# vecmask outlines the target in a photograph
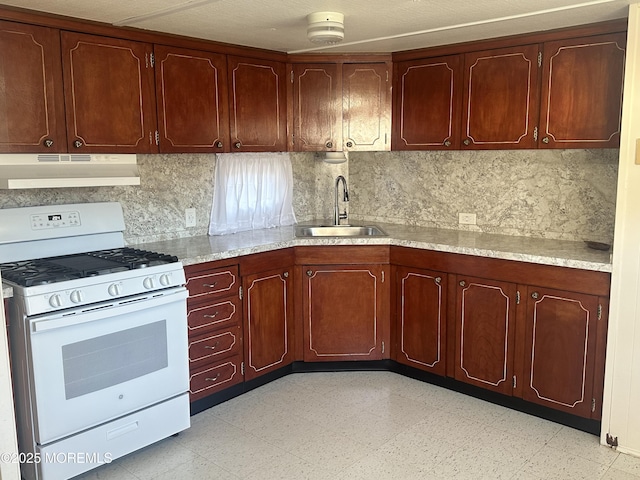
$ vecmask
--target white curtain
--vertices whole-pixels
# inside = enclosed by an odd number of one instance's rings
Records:
[[[296,222],[292,204],[293,188],[292,166],[288,153],[234,153],[234,154],[217,154],[215,172],[213,202],[209,230],[209,235],[217,235],[233,233],[241,231],[295,224]]]

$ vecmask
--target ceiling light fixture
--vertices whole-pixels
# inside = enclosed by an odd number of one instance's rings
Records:
[[[344,15],[336,12],[318,12],[312,13],[307,16],[308,25],[307,32],[308,39],[313,43],[317,44],[330,45],[340,43],[344,38]]]

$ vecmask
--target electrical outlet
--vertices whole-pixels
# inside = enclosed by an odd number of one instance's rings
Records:
[[[188,227],[195,227],[197,223],[196,216],[196,209],[194,208],[188,208],[186,209],[185,210],[185,226]]]
[[[476,225],[476,214],[474,213],[459,213],[459,224],[472,225]]]

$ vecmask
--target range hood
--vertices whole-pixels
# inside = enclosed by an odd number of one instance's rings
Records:
[[[0,154],[0,189],[66,188],[81,187],[139,185],[140,181],[137,164],[136,154]]]

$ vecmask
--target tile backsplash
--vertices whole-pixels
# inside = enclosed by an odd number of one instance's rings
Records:
[[[333,214],[334,182],[337,175],[347,176],[350,192],[349,213],[352,220],[405,223],[446,228],[474,229],[489,232],[516,235],[610,242],[613,236],[618,157],[618,149],[600,150],[557,150],[438,152],[350,152],[348,164],[331,165],[321,162],[322,154],[291,153],[294,179],[294,208],[299,222],[320,218],[331,219]],[[123,205],[127,229],[124,236],[131,243],[207,234],[212,201],[215,155],[211,154],[138,155],[141,186],[0,191],[0,208],[51,204],[118,201]],[[476,213],[477,226],[458,226],[458,212]],[[185,228],[185,208],[197,208],[197,227]]]

